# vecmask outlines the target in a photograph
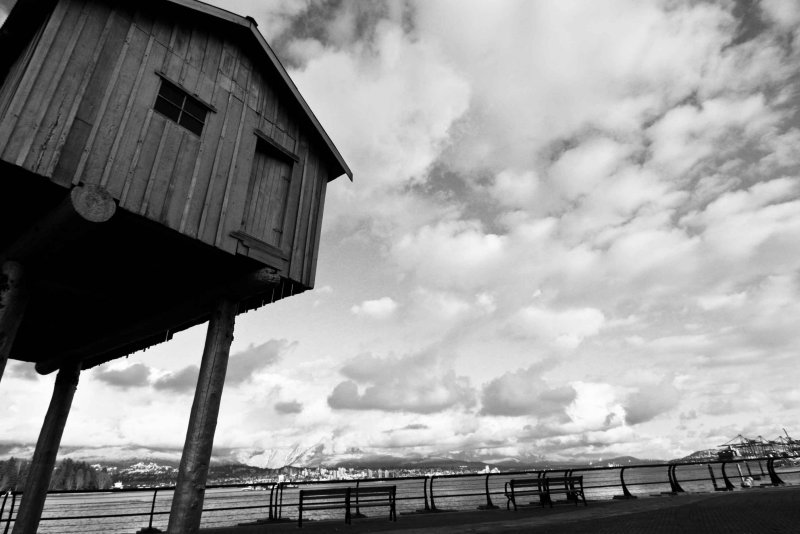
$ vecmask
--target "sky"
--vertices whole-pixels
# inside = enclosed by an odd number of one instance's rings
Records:
[[[723,444],[739,434],[775,439],[786,431],[800,438],[800,327],[800,107],[800,2],[771,0],[730,2],[610,0],[595,1],[459,0],[354,1],[234,0],[215,4],[254,19],[355,174],[329,183],[315,289],[238,317],[214,446],[254,465],[278,465],[307,448],[330,457],[372,454],[506,458],[593,459],[623,455],[667,459]],[[62,442],[65,446],[175,450],[182,447],[206,328],[200,325],[164,344],[83,372]],[[38,377],[29,364],[11,363],[0,386],[5,442],[35,443],[55,376]],[[1,0],[0,19],[10,2]]]

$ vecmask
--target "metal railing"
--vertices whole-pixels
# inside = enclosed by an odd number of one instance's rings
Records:
[[[262,482],[210,485],[206,489],[220,492],[206,492],[204,504],[204,527],[216,522],[220,526],[246,522],[259,523],[290,520],[284,517],[284,510],[297,510],[300,488],[311,486],[359,486],[391,482],[397,485],[397,506],[400,513],[434,513],[449,509],[497,509],[493,498],[506,499],[504,483],[516,477],[584,476],[584,493],[591,499],[629,499],[648,494],[656,485],[664,489],[658,493],[678,494],[687,492],[683,486],[699,488],[703,491],[733,491],[736,487],[732,479],[739,478],[744,486],[745,476],[763,486],[778,486],[786,484],[782,477],[800,474],[800,465],[777,472],[775,465],[778,460],[790,462],[798,457],[785,458],[763,457],[758,458],[577,468],[511,471],[490,473],[433,474],[413,476],[285,482]],[[48,510],[47,503],[40,525],[43,532],[51,525],[55,530],[72,522],[83,525],[82,530],[90,533],[86,520],[100,532],[110,532],[112,519],[125,531],[142,527],[139,532],[161,532],[153,521],[169,514],[174,486],[86,491],[64,490],[48,492],[48,496],[78,496],[80,502],[62,504]],[[0,504],[0,526],[3,534],[7,534],[14,520],[22,491],[11,491],[2,496]],[[246,489],[260,490],[251,495],[232,493]],[[356,499],[354,518],[363,517]],[[142,499],[136,495],[152,492],[152,498]],[[728,469],[733,464],[738,472],[732,476]],[[129,521],[134,518],[143,518],[136,526]]]

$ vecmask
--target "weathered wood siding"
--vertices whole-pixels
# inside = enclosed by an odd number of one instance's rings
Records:
[[[308,287],[312,286],[326,184],[330,176],[314,136],[267,63],[252,47],[244,48],[223,24],[187,10],[123,7],[100,0],[60,0],[25,57],[0,90],[0,157],[67,187],[80,183],[102,184],[119,202],[120,207],[226,251],[247,255],[279,269],[283,275]],[[212,107],[199,137],[153,109],[163,76]]]

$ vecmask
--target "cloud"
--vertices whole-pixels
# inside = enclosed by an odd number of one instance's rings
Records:
[[[235,353],[230,356],[226,373],[225,385],[229,387],[240,385],[251,380],[260,371],[274,364],[289,351],[297,345],[284,339],[273,339],[258,345],[251,344],[245,349]],[[195,391],[200,368],[196,365],[189,365],[177,371],[171,372],[155,380],[151,385],[156,389],[184,393]]]
[[[93,377],[98,380],[114,387],[125,389],[140,387],[148,385],[151,371],[149,367],[141,363],[137,363],[121,369],[111,368],[99,368],[93,373]]]
[[[362,301],[362,303],[351,307],[351,313],[356,315],[369,317],[379,319],[385,319],[393,315],[398,307],[398,303],[389,297],[383,297],[379,299]]]
[[[190,365],[179,370],[168,374],[154,381],[152,385],[157,390],[161,390],[170,391],[178,393],[185,393],[194,391],[196,387],[199,373],[199,367],[195,365]]]
[[[274,407],[275,411],[281,414],[300,414],[303,410],[303,404],[297,401],[287,401],[283,402],[279,402],[275,403]]]
[[[261,370],[274,364],[297,346],[297,342],[290,342],[284,339],[273,339],[258,345],[251,345],[246,349],[231,355],[226,376],[226,384],[237,385],[249,380]]]
[[[592,308],[572,309],[556,311],[539,306],[529,306],[519,310],[513,318],[512,324],[518,334],[544,340],[564,349],[574,349],[580,345],[585,338],[597,335],[605,323],[605,316],[600,310]]]
[[[624,406],[625,410],[625,422],[629,425],[637,425],[651,420],[662,414],[669,412],[677,408],[681,395],[678,389],[673,385],[671,380],[664,380],[659,383],[641,387],[638,391],[629,396]]]
[[[506,373],[488,383],[483,387],[482,396],[482,414],[487,415],[514,416],[535,416],[544,418],[552,416],[564,416],[566,407],[576,399],[576,390],[570,386],[563,386],[551,387],[540,377],[543,372],[542,365],[535,365],[528,368]]]
[[[13,376],[24,380],[33,381],[37,380],[41,376],[36,372],[34,363],[9,360],[6,367],[6,372],[9,376]]]
[[[461,221],[442,221],[436,224],[424,226],[414,233],[405,235],[394,244],[391,252],[394,259],[402,270],[412,273],[417,279],[436,284],[441,287],[471,288],[485,286],[489,278],[502,264],[507,239],[501,235],[485,232],[480,222],[475,220]]]
[[[441,364],[439,357],[429,352],[423,352],[409,356],[397,358],[391,357],[382,358],[366,354],[359,355],[346,363],[341,372],[347,379],[336,386],[328,397],[328,404],[332,409],[365,410],[379,410],[391,412],[407,412],[429,414],[453,408],[468,408],[475,404],[475,393],[467,378],[459,376],[452,370]]]

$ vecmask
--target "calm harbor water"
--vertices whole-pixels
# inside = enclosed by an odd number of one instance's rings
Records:
[[[48,497],[39,531],[43,533],[82,532],[86,533],[131,534],[148,525],[153,492],[116,492],[84,494],[53,494]],[[207,490],[202,527],[228,526],[267,518],[270,492],[220,488]],[[454,478],[435,478],[433,482],[433,503],[429,500],[428,505],[447,510],[468,510],[487,504],[485,492],[485,475]],[[639,466],[625,469],[625,480],[632,495],[644,497],[670,491],[666,467]],[[606,500],[622,494],[619,469],[579,471],[574,474],[583,476],[587,501]],[[397,485],[397,510],[399,515],[412,513],[425,507],[423,479],[401,480],[390,482]],[[706,463],[687,466],[679,466],[676,471],[677,480],[686,492],[712,492],[714,488]],[[507,502],[502,492],[506,481],[522,475],[495,474],[490,477],[489,490],[493,504],[504,508]],[[165,530],[171,501],[171,491],[161,491],[157,497],[153,526]],[[299,488],[285,488],[283,496],[282,518],[296,520]],[[743,476],[754,475],[754,486],[769,482],[765,463],[750,462],[741,466]],[[800,469],[794,468],[776,468],[779,475],[787,484],[800,484]],[[303,514],[309,519],[343,518],[343,512],[320,511]],[[740,491],[740,478],[736,465],[730,464],[725,468],[731,481]],[[372,508],[362,512],[375,517],[388,516],[388,509]],[[723,487],[721,467],[717,463],[713,467],[718,486]],[[120,517],[100,517],[120,514],[131,514]],[[74,518],[56,520],[51,518],[67,516]],[[560,472],[555,471],[553,476],[559,476]],[[325,487],[320,484],[311,487]]]

